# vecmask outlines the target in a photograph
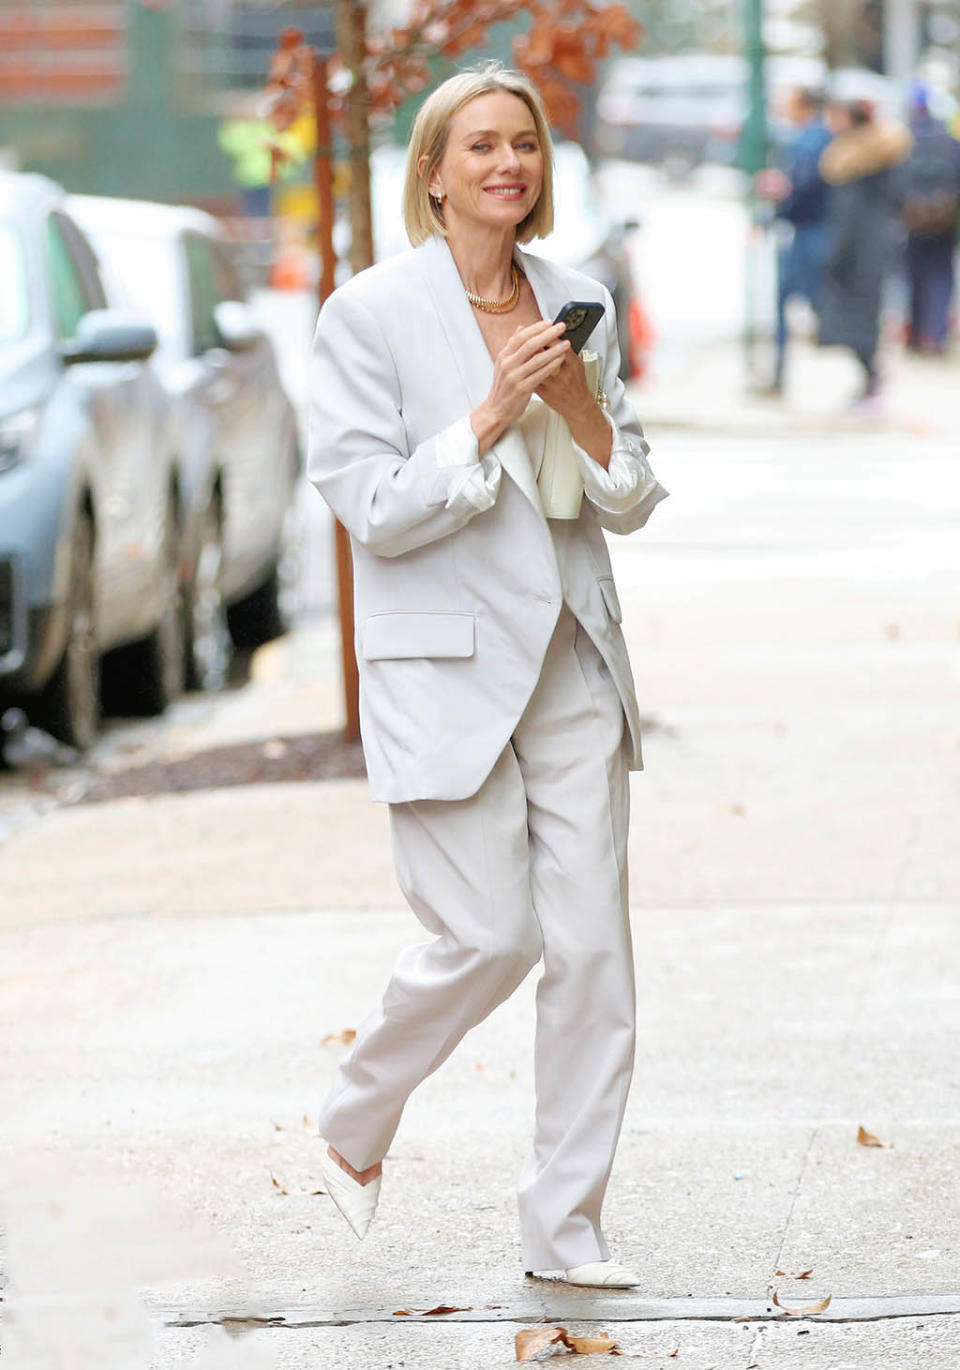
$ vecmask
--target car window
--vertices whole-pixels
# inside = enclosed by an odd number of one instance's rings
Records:
[[[90,269],[91,263],[79,264],[75,255],[77,234],[70,234],[70,227],[61,215],[54,213],[48,218],[45,243],[48,271],[56,326],[61,337],[65,339],[74,337],[81,318],[90,310],[103,307],[105,302],[94,264],[92,275]]]
[[[191,310],[191,323],[194,355],[199,355],[221,344],[213,313],[215,306],[227,297],[221,295],[210,242],[199,234],[188,233],[185,238]]]
[[[176,356],[182,356],[186,348],[187,323],[183,315],[183,293],[179,258],[174,240],[160,236],[142,236],[117,230],[111,225],[103,230],[98,226],[89,230],[102,262],[117,285],[119,298],[124,306],[147,319],[158,329],[162,348]]]
[[[83,283],[85,293],[90,302],[90,308],[101,309],[108,307],[98,260],[89,242],[73,220],[65,214],[57,213],[54,217],[65,239],[71,256]]]
[[[241,301],[245,300],[245,293],[237,271],[221,245],[207,242],[211,254],[217,293],[220,300]]]
[[[0,344],[12,342],[26,334],[28,323],[28,300],[26,276],[20,240],[11,226],[7,224],[0,224]]]

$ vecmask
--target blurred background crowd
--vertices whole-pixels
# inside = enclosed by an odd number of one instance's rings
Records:
[[[272,59],[290,24],[321,54],[337,49],[334,5],[290,0],[0,0],[0,707],[26,710],[31,719],[74,748],[89,747],[103,712],[160,713],[185,686],[216,691],[228,680],[232,653],[282,634],[299,611],[328,612],[333,602],[330,539],[319,500],[304,500],[302,470],[305,363],[320,279],[315,119],[301,112],[278,131],[263,97]],[[788,424],[799,409],[826,405],[880,422],[905,393],[929,415],[956,392],[954,275],[960,202],[960,0],[629,0],[639,43],[609,51],[584,80],[567,80],[576,104],[557,147],[557,230],[534,249],[601,278],[617,301],[624,376],[634,382],[642,415],[678,392],[691,411],[741,395]],[[372,116],[371,193],[374,254],[379,258],[406,247],[398,211],[406,138],[418,100]],[[517,2],[508,21],[477,29],[474,45],[429,57],[427,85],[484,56],[510,60],[531,21],[530,6]],[[334,280],[350,274],[349,151],[343,125],[333,128]],[[388,43],[415,10],[411,0],[379,0],[368,7],[368,31]],[[834,389],[803,380],[811,349],[839,347],[850,362]]]

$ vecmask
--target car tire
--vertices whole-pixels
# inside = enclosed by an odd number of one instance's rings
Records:
[[[77,516],[71,550],[71,570],[67,608],[68,618],[67,639],[62,657],[40,700],[40,722],[57,738],[80,751],[85,751],[93,744],[98,731],[100,711],[100,656],[98,643],[94,559],[95,540],[93,522],[88,513],[82,512]]]
[[[231,641],[223,592],[223,564],[222,525],[219,501],[213,498],[204,513],[194,574],[187,600],[187,681],[190,688],[212,692],[223,688],[228,679],[232,652]]]
[[[288,633],[291,629],[301,606],[301,587],[304,535],[299,489],[295,484],[291,492],[282,524],[277,555],[266,580],[254,591],[229,609],[228,620],[231,637],[238,648],[255,648]]]
[[[171,495],[164,524],[160,570],[161,610],[160,619],[151,633],[143,640],[109,654],[103,661],[103,701],[108,712],[140,717],[161,715],[184,689],[187,642],[187,600],[180,578],[180,537],[176,496]]]

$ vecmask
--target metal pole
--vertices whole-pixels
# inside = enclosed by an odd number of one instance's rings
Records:
[[[748,177],[747,205],[751,226],[751,238],[747,247],[746,270],[744,343],[745,360],[748,372],[753,372],[757,331],[756,312],[756,268],[754,236],[759,203],[754,184],[754,177],[766,165],[768,141],[766,114],[765,55],[763,35],[763,0],[744,0],[744,45],[748,68],[748,111],[741,137],[739,160]]]
[[[883,11],[884,19],[883,48],[884,70],[886,76],[897,84],[901,98],[905,97],[907,85],[915,75],[919,53],[919,27],[916,0],[885,0]]]

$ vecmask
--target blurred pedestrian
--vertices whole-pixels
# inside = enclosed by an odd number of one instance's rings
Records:
[[[827,202],[828,245],[824,280],[820,298],[820,344],[848,346],[856,355],[864,371],[864,388],[856,403],[873,405],[880,387],[876,361],[883,285],[898,240],[899,208],[896,173],[911,150],[912,138],[906,127],[894,121],[877,119],[866,101],[831,102],[827,122],[835,136],[820,158],[820,170],[829,187]]]
[[[327,299],[318,322],[311,379],[310,477],[350,533],[353,551],[363,742],[373,798],[389,803],[397,879],[418,919],[435,937],[400,954],[381,1004],[364,1018],[321,1110],[322,1168],[328,1191],[359,1238],[367,1231],[376,1204],[384,1159],[411,1091],[544,959],[537,999],[535,1146],[519,1181],[521,1244],[525,1271],[560,1270],[575,1285],[633,1286],[640,1277],[610,1258],[599,1219],[630,1087],[634,1053],[635,989],[627,895],[628,774],[641,766],[638,711],[604,535],[638,530],[665,494],[646,464],[647,445],[622,384],[613,299],[596,281],[519,249],[553,228],[551,142],[540,98],[526,77],[495,67],[452,76],[425,100],[411,133],[403,206],[413,250],[358,274]],[[561,415],[577,484],[565,513],[546,518],[536,479]],[[569,300],[600,304],[591,335],[600,388],[589,388],[586,367],[552,319]],[[454,1237],[469,1226],[453,1219]]]
[[[788,92],[784,110],[787,120],[795,131],[781,151],[778,167],[761,172],[756,180],[759,193],[774,202],[776,219],[788,234],[778,247],[778,280],[775,366],[769,389],[772,394],[783,391],[787,338],[787,306],[792,297],[804,298],[815,310],[822,280],[827,247],[826,208],[826,187],[819,167],[820,157],[832,138],[823,121],[823,97],[813,90],[798,88]]]
[[[926,355],[941,355],[947,346],[955,278],[955,257],[960,206],[960,144],[930,112],[928,91],[919,81],[910,88],[911,128],[915,144],[902,170],[903,219],[908,232],[906,262],[910,298],[909,347]]]

